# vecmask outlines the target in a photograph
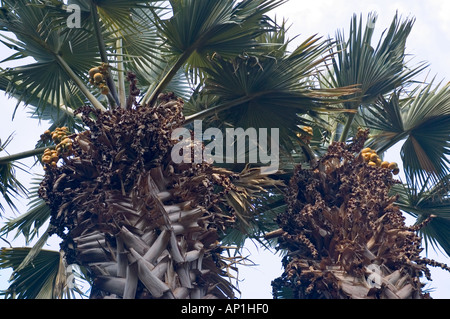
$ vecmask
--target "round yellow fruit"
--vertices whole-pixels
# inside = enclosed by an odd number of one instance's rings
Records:
[[[108,87],[106,86],[101,89],[101,94],[106,95],[110,93],[108,92],[110,92]]]
[[[377,158],[376,162],[377,166],[379,166],[380,167],[382,162],[380,158]]]
[[[93,69],[92,67],[89,71],[89,75],[92,79],[94,76],[94,75],[100,72],[99,68],[95,67]]]
[[[394,162],[393,162],[389,164],[388,167],[389,169],[393,170],[398,168],[398,164]]]
[[[94,76],[94,81],[98,83],[102,81],[103,81],[103,75],[100,73],[96,73]]]
[[[373,154],[373,152],[370,156],[370,160],[373,162],[376,162],[378,159],[378,155],[377,154]]]
[[[388,168],[389,164],[389,162],[385,161],[384,160],[381,164],[381,167],[384,168]]]
[[[377,165],[375,162],[371,161],[370,162],[369,160],[368,165],[373,166],[373,167]]]
[[[373,150],[370,148],[366,148],[362,150],[361,153],[369,153]]]

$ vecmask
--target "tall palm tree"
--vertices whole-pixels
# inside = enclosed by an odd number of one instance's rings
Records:
[[[328,119],[328,131],[322,130],[324,138],[319,145],[329,150],[309,167],[298,166],[290,180],[286,211],[277,216],[280,228],[268,234],[267,238],[278,238],[279,248],[288,251],[283,261],[285,271],[282,276],[273,281],[274,296],[296,298],[427,298],[428,294],[423,292],[420,277],[430,275],[428,265],[450,270],[447,265],[421,257],[421,240],[417,233],[425,237],[425,243],[440,244],[448,255],[448,172],[449,132],[445,126],[448,121],[449,87],[433,88],[433,83],[414,90],[405,96],[413,76],[422,69],[423,64],[413,69],[405,65],[405,44],[414,20],[399,21],[397,15],[375,48],[371,41],[377,16],[370,15],[364,32],[361,18],[358,25],[356,14],[352,20],[348,41],[341,32],[336,35],[337,43],[331,50],[338,50],[332,58],[332,64],[322,76],[321,84],[328,87],[359,84],[361,91],[344,104],[346,108],[359,109],[357,113],[341,118]],[[398,185],[391,174],[398,174],[399,169],[382,159],[382,154],[403,139],[402,158],[407,178],[406,185]],[[406,227],[401,210],[417,218],[416,226]],[[362,131],[361,127],[370,128],[370,139],[367,131]],[[345,143],[351,137],[351,143]]]
[[[236,233],[258,232],[259,214],[270,189],[279,186],[280,182],[247,167],[233,167],[234,171],[204,163],[175,164],[171,159],[172,131],[193,121],[247,108],[273,109],[287,103],[290,116],[296,118],[288,126],[293,131],[302,119],[297,114],[332,110],[338,96],[356,91],[352,89],[319,90],[309,80],[315,67],[324,61],[325,42],[312,37],[290,54],[285,51],[284,31],[265,14],[283,2],[272,0],[244,1],[170,1],[168,8],[158,1],[69,1],[81,9],[81,28],[68,28],[66,6],[62,1],[2,1],[3,9],[0,23],[4,31],[12,32],[16,37],[4,35],[4,43],[16,51],[7,61],[31,56],[35,62],[4,70],[2,74],[3,89],[34,110],[36,115],[53,123],[42,135],[34,150],[0,158],[1,166],[29,156],[37,156],[46,172],[29,212],[7,223],[1,234],[17,230],[31,240],[45,221],[50,219],[50,226],[31,249],[2,249],[1,266],[14,268],[13,280],[6,296],[24,298],[72,296],[67,265],[76,263],[91,281],[91,298],[234,298],[235,290],[231,280],[239,256],[223,256],[223,251],[232,249],[222,243],[243,243],[236,239]],[[54,233],[62,238],[61,251],[52,253],[41,249],[49,235]],[[285,116],[272,112],[261,119],[276,119],[275,127],[284,127]],[[43,271],[33,275],[30,262],[39,260]],[[189,101],[192,111],[186,119],[183,113],[184,100]],[[248,86],[256,78],[265,86]],[[6,186],[8,190],[16,189],[10,181]],[[237,64],[242,73],[232,71]],[[41,276],[45,273],[49,276],[44,282]]]
[[[32,57],[35,62],[4,70],[0,79],[1,88],[29,106],[39,118],[50,120],[51,125],[41,137],[34,150],[0,158],[0,164],[12,178],[12,162],[35,155],[45,169],[45,176],[36,183],[30,211],[6,223],[1,235],[15,230],[30,240],[37,237],[37,230],[49,219],[51,224],[32,249],[5,248],[0,255],[0,265],[15,269],[7,298],[73,297],[72,273],[66,267],[74,262],[91,284],[91,298],[234,298],[236,291],[232,279],[240,256],[229,247],[240,247],[245,237],[256,237],[273,230],[268,237],[280,237],[280,247],[287,250],[289,258],[298,257],[306,243],[311,254],[313,242],[307,227],[289,228],[285,221],[298,213],[299,203],[292,196],[302,182],[295,173],[287,199],[283,197],[284,183],[293,176],[290,169],[300,162],[312,168],[305,174],[324,182],[322,169],[340,171],[333,176],[349,176],[349,167],[342,168],[330,157],[343,156],[364,175],[372,169],[380,180],[376,183],[384,197],[377,200],[392,203],[386,195],[392,183],[388,172],[366,167],[360,157],[351,158],[348,152],[358,152],[367,136],[358,136],[356,146],[346,147],[339,143],[340,153],[319,159],[324,147],[339,137],[343,141],[357,133],[357,125],[369,126],[378,134],[370,115],[381,110],[376,103],[409,82],[424,66],[409,70],[404,65],[404,46],[413,21],[401,23],[395,18],[383,41],[374,49],[369,45],[373,30],[368,25],[365,35],[354,17],[349,42],[338,34],[336,43],[313,37],[307,39],[291,52],[287,52],[284,23],[279,26],[267,16],[268,11],[284,3],[276,0],[216,1],[187,0],[163,1],[68,1],[81,9],[81,28],[67,28],[68,11],[62,1],[2,1],[1,30],[13,32],[14,37],[4,35],[4,43],[17,52],[9,60]],[[174,163],[170,155],[175,141],[171,140],[172,132],[181,127],[192,129],[195,120],[202,120],[205,127],[279,128],[280,134],[280,164],[283,171],[270,177],[244,164]],[[411,275],[396,281],[388,292],[371,289],[369,296],[375,296],[422,295],[417,279]],[[395,219],[398,229],[382,228],[378,235],[387,236],[385,232],[420,243],[413,229],[403,230],[398,211],[390,208],[379,213],[387,219]],[[349,257],[342,272],[328,265],[356,296],[363,297],[359,286],[349,287],[356,273]],[[52,252],[41,249],[52,232],[62,237],[61,252]],[[349,296],[336,286],[329,286],[336,290],[330,294],[318,291],[316,296]],[[418,249],[399,239],[399,247],[413,256]],[[5,178],[4,189],[10,192],[17,190],[13,179]],[[332,187],[326,200],[333,200],[338,190]],[[429,235],[439,242],[447,237],[444,229],[440,236]],[[310,276],[300,264],[297,268],[301,276]],[[313,228],[320,222],[312,222],[312,233],[329,230]],[[382,269],[383,278],[392,272],[388,266]],[[376,143],[381,133],[371,137],[370,143]],[[425,260],[415,272],[425,271]],[[305,125],[315,127],[311,135]],[[277,224],[269,217],[278,214]],[[344,123],[330,126],[331,120]],[[37,263],[42,271],[32,271]],[[324,136],[325,145],[316,139]],[[374,223],[372,214],[366,221]]]

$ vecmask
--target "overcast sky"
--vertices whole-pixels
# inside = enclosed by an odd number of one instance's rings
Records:
[[[319,0],[307,1],[291,0],[275,11],[277,19],[286,18],[291,26],[289,33],[291,38],[300,35],[293,43],[297,44],[314,34],[326,37],[334,36],[336,29],[342,29],[348,32],[351,17],[353,13],[362,14],[364,19],[371,10],[377,12],[379,17],[376,27],[376,32],[380,33],[389,26],[396,11],[404,17],[416,17],[416,22],[407,44],[407,52],[413,55],[412,65],[426,60],[430,64],[429,73],[424,72],[420,79],[430,78],[436,76],[437,80],[449,81],[450,75],[450,60],[447,55],[450,50],[450,1],[441,0],[375,1],[353,0]],[[34,120],[27,118],[27,113],[22,107],[18,108],[15,121],[11,122],[12,111],[17,102],[0,95],[0,139],[5,140],[11,133],[15,132],[13,143],[7,149],[11,154],[33,148],[39,136],[47,127],[46,123],[39,124]],[[271,298],[271,291],[270,282],[281,274],[282,270],[279,258],[260,249],[258,254],[253,244],[248,244],[250,257],[258,266],[241,268],[239,277],[244,280],[240,284],[243,298]],[[439,269],[431,268],[433,281],[425,287],[436,289],[430,294],[435,298],[450,298],[450,274]],[[10,272],[0,271],[0,290],[7,289],[7,282]],[[445,263],[450,264],[450,259],[430,252],[429,257]],[[8,54],[4,46],[0,44],[0,60],[5,58]],[[50,241],[51,245],[47,248],[58,249],[57,240],[54,235]],[[395,151],[388,157],[393,161],[400,162],[399,154]],[[17,172],[22,181],[29,179],[29,174],[22,172]],[[13,235],[7,238],[16,246],[24,245],[22,241],[13,241]],[[42,173],[41,168],[37,167],[29,170]],[[26,199],[21,207],[22,212],[26,210]],[[0,242],[0,247],[6,246],[5,242]],[[6,216],[12,216],[9,211]],[[33,164],[28,161],[28,165]]]

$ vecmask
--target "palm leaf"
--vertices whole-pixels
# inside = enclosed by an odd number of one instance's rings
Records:
[[[450,256],[450,245],[448,239],[450,235],[450,175],[447,175],[438,181],[433,181],[423,186],[417,181],[412,181],[409,185],[399,184],[394,186],[393,190],[398,196],[397,204],[401,209],[417,219],[415,224],[417,225],[422,223],[432,216],[434,218],[418,231],[424,239],[425,247],[428,251],[429,246],[436,248],[440,246],[444,250],[446,254]]]
[[[3,198],[8,205],[14,209],[18,209],[14,203],[14,199],[21,195],[26,194],[27,190],[26,189],[15,176],[15,169],[24,169],[15,164],[12,162],[7,162],[3,163],[0,163],[0,192]],[[4,151],[7,146],[12,140],[12,135],[10,135],[3,144],[0,138],[0,153]],[[3,211],[5,210],[4,206],[0,202],[0,210]]]
[[[228,232],[222,240],[225,244],[229,243],[242,247],[246,238],[250,237],[257,238],[274,225],[274,221],[276,209],[283,200],[279,195],[279,189],[284,185],[281,181],[262,174],[259,168],[251,168],[247,165],[237,176],[233,182],[235,187],[227,192],[225,196],[228,203],[234,210],[238,221],[235,227]]]
[[[372,47],[372,39],[377,18],[376,14],[370,13],[364,30],[361,16],[358,23],[356,14],[352,17],[348,40],[340,30],[336,34],[336,43],[331,47],[332,59],[332,68],[328,70],[331,77],[329,83],[334,87],[339,87],[351,85],[359,85],[362,91],[358,94],[360,100],[351,104],[355,105],[367,104],[379,97],[403,86],[425,67],[422,64],[414,68],[405,68],[405,50],[406,42],[414,23],[414,19],[408,19],[402,22],[396,13],[388,30],[384,32],[376,47]]]
[[[410,95],[403,99],[400,98],[400,93],[393,93],[388,101],[383,98],[365,113],[364,117],[367,127],[374,130],[374,136],[368,145],[382,152],[406,138],[401,151],[403,165],[408,176],[416,177],[423,183],[430,175],[434,178],[438,179],[442,178],[450,172],[449,168],[450,142],[450,85],[436,86],[432,82],[416,90]]]
[[[70,29],[61,27],[57,28],[46,15],[46,11],[33,5],[37,3],[33,1],[19,0],[21,1],[3,1],[4,8],[7,13],[0,17],[0,26],[3,30],[13,32],[17,39],[2,35],[8,45],[17,52],[4,61],[28,57],[34,58],[35,62],[6,70],[4,74],[19,90],[27,93],[18,100],[27,103],[32,99],[39,100],[38,107],[43,107],[48,103],[59,106],[62,102],[67,103],[63,98],[66,92],[70,92],[74,82],[95,107],[102,109],[103,107],[85,86],[86,72],[98,58],[98,51],[95,40],[92,36],[92,32],[85,29],[77,28]]]
[[[166,51],[173,64],[162,81],[158,85],[151,94],[147,95],[144,101],[153,104],[159,94],[167,85],[180,68],[185,66],[186,70],[193,70],[194,78],[199,74],[199,68],[210,66],[210,58],[216,53],[230,58],[247,51],[252,52],[261,45],[254,39],[270,29],[269,19],[265,14],[279,5],[284,1],[276,0],[263,0],[251,1],[247,0],[239,2],[232,0],[204,1],[184,0],[170,1],[173,12],[171,18],[163,20],[157,16],[156,24],[159,29],[161,37],[164,42]]]
[[[45,250],[40,250],[39,254],[35,257],[32,264],[29,264],[21,270],[16,270],[30,252],[31,248],[3,248],[0,253],[0,268],[13,268],[14,271],[10,279],[10,285],[6,290],[1,292],[7,299],[43,299],[66,298],[75,298],[75,293],[84,294],[75,286],[71,287],[68,283],[73,279],[73,274],[66,272],[67,268],[65,264],[63,254],[57,251]]]
[[[215,123],[216,127],[231,126],[246,128],[279,128],[281,140],[281,147],[290,151],[294,148],[291,137],[296,135],[299,131],[299,125],[306,124],[306,120],[298,115],[307,114],[314,117],[317,112],[344,111],[332,105],[341,102],[337,97],[354,93],[354,88],[346,88],[331,90],[325,90],[317,89],[312,83],[311,78],[324,60],[323,54],[327,51],[326,42],[312,36],[299,46],[294,52],[277,59],[273,57],[240,56],[230,61],[217,57],[216,62],[211,68],[205,70],[208,76],[203,94],[213,98],[198,98],[213,104],[206,107],[196,106],[205,109],[187,118],[188,121],[207,118],[217,114]]]
[[[38,193],[39,185],[42,179],[35,179],[34,184],[30,189],[30,198],[29,209],[26,213],[22,214],[15,218],[9,219],[0,230],[0,235],[10,234],[12,231],[16,230],[16,234],[14,238],[23,235],[27,244],[39,235],[39,229],[47,222],[51,215],[51,211],[44,201],[44,200],[39,197]]]

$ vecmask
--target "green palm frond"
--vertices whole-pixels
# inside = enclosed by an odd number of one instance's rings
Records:
[[[95,107],[102,109],[103,107],[84,84],[86,77],[85,72],[98,60],[98,51],[95,39],[92,35],[92,31],[80,28],[56,27],[46,15],[46,11],[34,5],[35,1],[19,0],[21,1],[2,1],[6,13],[0,17],[0,29],[14,33],[15,39],[2,34],[4,44],[17,51],[3,62],[29,57],[33,58],[35,62],[5,70],[4,75],[21,91],[27,93],[18,100],[28,103],[31,98],[39,101],[38,107],[44,107],[49,102],[53,105],[58,106],[69,101],[64,100],[65,93],[70,92],[74,82]]]
[[[314,117],[318,112],[345,111],[335,106],[342,101],[337,97],[351,94],[355,92],[354,88],[343,88],[331,90],[319,89],[313,85],[311,79],[320,65],[324,62],[324,55],[327,49],[327,42],[315,37],[310,37],[291,53],[277,59],[273,57],[240,56],[230,61],[220,57],[216,57],[216,63],[210,68],[204,71],[209,74],[203,94],[215,98],[210,99],[198,97],[199,101],[207,101],[213,104],[194,115],[188,116],[187,120],[201,119],[216,115],[218,120],[214,122],[215,127],[230,126],[249,128],[279,128],[282,148],[293,150],[292,139],[300,131],[298,126],[306,123],[306,120],[298,115],[307,114]],[[198,108],[204,108],[198,104]]]
[[[26,213],[22,214],[15,218],[9,219],[0,230],[0,235],[5,235],[16,231],[15,238],[19,236],[23,236],[27,244],[33,240],[37,236],[39,236],[39,229],[47,222],[50,217],[51,211],[44,201],[44,200],[39,197],[38,193],[39,185],[42,179],[37,177],[33,182],[29,192],[30,196],[29,209]]]
[[[143,101],[152,104],[156,99],[158,95],[167,85],[178,70],[184,66],[186,71],[193,70],[194,78],[199,75],[199,68],[208,67],[212,56],[218,54],[224,57],[232,58],[244,52],[254,52],[260,45],[255,39],[262,34],[271,30],[272,26],[269,18],[264,14],[280,5],[284,1],[276,0],[247,0],[239,2],[234,0],[202,1],[188,0],[170,1],[172,8],[172,16],[164,20],[158,17],[157,25],[164,43],[164,47],[169,57],[173,62],[172,66],[165,77],[151,93]]]
[[[68,285],[69,281],[73,280],[72,274],[68,273],[61,253],[56,251],[44,250],[40,250],[39,254],[35,257],[32,264],[31,263],[17,272],[17,270],[32,248],[3,248],[0,253],[0,268],[12,268],[14,271],[10,279],[10,285],[6,290],[1,292],[7,299],[41,299],[64,298],[74,298],[76,293],[81,293],[77,287]]]
[[[352,17],[348,40],[340,30],[336,34],[336,41],[331,48],[332,58],[332,68],[328,70],[331,77],[329,84],[333,87],[341,87],[351,85],[359,85],[361,89],[358,100],[352,103],[356,106],[373,102],[377,98],[407,84],[413,77],[423,70],[424,64],[411,68],[406,68],[405,53],[406,42],[414,23],[414,19],[407,19],[402,22],[396,13],[390,27],[383,34],[375,48],[371,45],[377,16],[370,12],[366,26],[363,31],[362,15],[358,21],[356,14]]]
[[[393,93],[388,100],[382,98],[371,108],[365,113],[364,117],[367,127],[374,130],[374,135],[368,146],[383,152],[400,141],[405,140],[401,152],[403,165],[407,175],[417,178],[423,183],[431,174],[432,178],[439,179],[450,173],[449,165],[450,147],[450,84],[442,86],[435,86],[431,83],[417,89],[410,95],[401,100],[400,93]]]
[[[398,184],[394,186],[393,190],[398,196],[397,204],[401,209],[417,219],[416,225],[421,224],[431,217],[431,220],[423,227],[419,231],[424,240],[425,247],[428,251],[429,245],[435,249],[440,246],[449,257],[450,255],[450,244],[448,240],[450,236],[450,175],[446,175],[438,181],[431,181],[424,186],[417,181],[414,181],[408,185]]]
[[[382,35],[376,47],[371,44],[377,19],[377,14],[369,13],[365,28],[363,29],[362,15],[359,20],[354,14],[350,25],[349,35],[347,40],[343,32],[337,31],[335,40],[330,47],[330,53],[332,57],[332,65],[327,67],[328,71],[322,78],[321,83],[329,87],[339,87],[351,85],[358,85],[361,91],[355,95],[353,101],[345,103],[346,108],[356,109],[373,103],[379,96],[387,94],[410,83],[415,76],[425,68],[426,64],[422,63],[415,67],[407,67],[405,48],[406,42],[414,23],[414,19],[401,20],[397,12],[390,26]],[[340,141],[345,141],[351,128],[356,115],[351,115],[345,121],[346,123],[340,135]]]
[[[16,210],[17,208],[14,201],[17,197],[27,193],[26,189],[23,185],[16,177],[15,173],[16,169],[24,169],[13,162],[7,162],[3,163],[0,163],[0,192],[3,198],[8,205],[12,208]],[[3,142],[0,138],[0,154],[6,154],[5,149],[12,140],[12,134]],[[0,202],[0,211],[4,212],[5,208]]]

